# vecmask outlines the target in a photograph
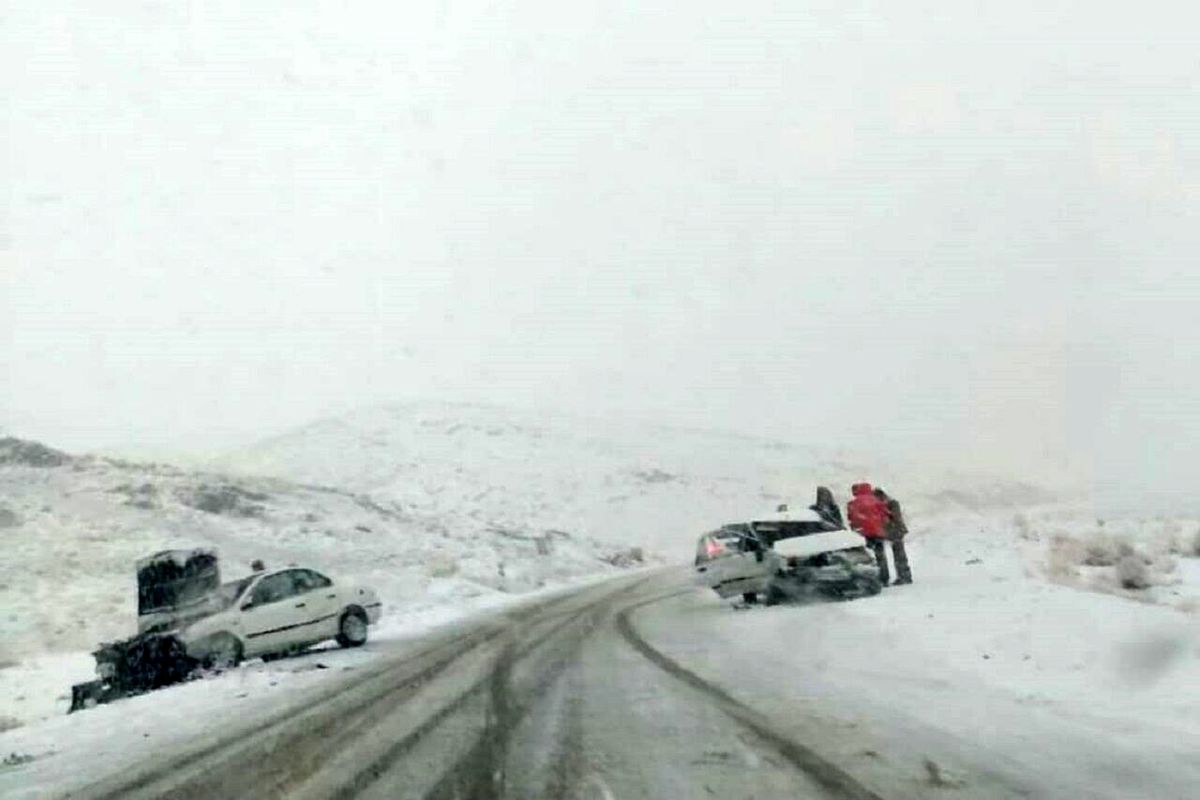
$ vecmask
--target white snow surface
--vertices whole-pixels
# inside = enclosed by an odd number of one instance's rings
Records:
[[[613,431],[588,421],[508,415],[490,408],[404,406],[325,421],[233,454],[207,474],[86,457],[52,469],[0,464],[0,501],[11,514],[0,561],[5,652],[0,653],[0,731],[0,750],[34,760],[0,768],[0,795],[33,797],[81,779],[74,766],[113,748],[104,732],[111,723],[150,739],[184,736],[173,708],[204,710],[210,726],[271,704],[373,654],[330,650],[266,665],[254,661],[233,673],[167,690],[184,705],[158,703],[154,695],[64,717],[69,684],[91,676],[86,647],[133,630],[133,559],[165,546],[216,545],[231,566],[261,555],[269,561],[299,559],[378,587],[387,602],[381,643],[512,598],[504,592],[616,572],[602,560],[633,543],[689,561],[697,535],[759,507],[805,503],[817,482],[831,485],[842,503],[850,481],[879,479],[905,504],[916,584],[860,601],[737,611],[700,590],[639,613],[639,623],[652,641],[691,668],[778,717],[777,722],[802,741],[854,742],[835,754],[852,770],[895,769],[912,797],[929,796],[929,775],[912,765],[931,759],[945,783],[975,797],[1025,789],[1033,796],[1190,797],[1200,778],[1194,752],[1200,737],[1200,519],[1098,519],[1085,504],[1032,485],[881,468],[873,473],[805,447],[712,433],[631,426]],[[201,486],[236,487],[236,510],[212,514],[188,506]],[[1146,567],[1147,588],[1120,587],[1111,554],[1134,556]],[[535,538],[550,530],[551,555],[538,555]]]
[[[1193,602],[1200,597],[1199,558],[1184,558],[1176,581],[1160,599],[1087,591],[1047,580],[1037,548],[1015,530],[1056,529],[1072,518],[1059,507],[1025,515],[1029,523],[1014,527],[1010,514],[955,514],[922,521],[908,542],[916,583],[859,601],[737,610],[701,590],[639,614],[638,628],[669,655],[767,714],[783,729],[854,771],[880,774],[891,798],[924,798],[952,788],[955,797],[1074,797],[1157,800],[1193,798],[1200,783],[1200,626]],[[931,761],[944,785],[935,785],[925,761]]]
[[[10,800],[39,798],[76,792],[98,777],[114,775],[150,757],[245,723],[247,719],[264,718],[287,709],[294,710],[318,684],[368,667],[378,658],[407,645],[408,641],[468,616],[492,612],[535,597],[546,597],[610,577],[607,573],[572,580],[568,586],[549,587],[519,595],[499,593],[477,594],[452,605],[430,603],[422,608],[385,618],[371,630],[371,639],[363,648],[343,649],[330,643],[298,656],[268,663],[255,659],[233,670],[69,715],[70,684],[91,679],[95,666],[87,653],[41,655],[0,669],[0,721],[8,711],[28,717],[31,723],[0,732],[0,758],[13,754],[26,762],[0,766],[0,796]]]
[[[349,415],[326,419],[234,452],[213,464],[220,470],[337,486],[445,520],[456,528],[517,527],[566,530],[621,544],[634,543],[679,559],[691,557],[698,534],[724,523],[777,517],[776,507],[787,503],[792,517],[804,516],[818,485],[829,485],[843,504],[852,483],[867,477],[882,483],[914,508],[1009,507],[1050,500],[1058,489],[1014,481],[925,472],[906,466],[834,451],[827,447],[712,431],[531,412],[471,404],[408,403],[367,409]]]
[[[220,555],[223,580],[247,575],[251,559],[263,558],[269,568],[296,563],[327,572],[331,577],[373,587],[381,594],[386,620],[439,607],[456,607],[480,595],[518,593],[616,569],[611,562],[634,566],[627,547],[597,542],[565,530],[554,532],[519,524],[500,527],[481,520],[467,526],[461,519],[335,489],[301,485],[281,479],[240,477],[188,471],[161,464],[139,464],[86,455],[52,467],[0,462],[0,522],[5,544],[0,556],[0,663],[31,655],[82,651],[136,631],[135,561],[166,548],[214,547]]]

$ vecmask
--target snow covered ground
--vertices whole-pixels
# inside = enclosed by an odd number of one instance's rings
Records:
[[[264,558],[270,566],[298,562],[376,588],[386,605],[378,636],[407,634],[503,601],[505,597],[619,571],[614,563],[635,567],[628,546],[593,541],[562,530],[553,533],[526,526],[457,525],[454,520],[335,489],[300,485],[276,478],[259,479],[189,471],[162,464],[141,464],[92,456],[75,457],[38,444],[7,438],[0,445],[0,610],[0,731],[60,717],[69,705],[70,685],[93,678],[94,664],[89,653],[98,643],[128,636],[136,631],[134,560],[167,547],[216,547],[226,580],[245,574],[252,558]]]
[[[955,797],[1075,797],[1158,800],[1193,797],[1200,782],[1200,620],[1194,606],[1200,598],[1200,557],[1182,558],[1172,584],[1157,595],[1136,598],[1067,586],[1047,579],[1038,545],[1027,539],[1044,523],[1055,529],[1084,522],[1057,507],[1025,514],[1032,522],[1013,525],[1011,513],[956,513],[915,522],[910,548],[916,584],[888,589],[878,597],[847,603],[734,610],[707,591],[697,591],[648,609],[637,618],[642,633],[676,659],[765,712],[800,741],[812,743],[852,771],[878,776],[889,797],[929,797],[934,789],[955,788]],[[1150,523],[1130,527],[1154,531],[1161,526]]]
[[[230,578],[253,557],[306,563],[377,586],[388,605],[378,646],[506,601],[515,592],[617,572],[610,564],[635,544],[686,564],[699,532],[783,502],[804,502],[815,483],[831,484],[844,502],[844,486],[861,477],[878,479],[906,504],[916,584],[853,603],[734,611],[707,592],[689,594],[641,616],[648,635],[684,663],[768,710],[776,692],[788,695],[786,728],[803,741],[821,741],[821,724],[855,731],[862,746],[834,754],[852,769],[895,769],[909,788],[968,781],[980,797],[988,786],[1038,788],[1033,797],[1103,786],[1090,796],[1173,797],[1198,774],[1188,758],[1200,733],[1200,558],[1195,545],[1200,519],[1097,518],[1085,503],[1059,489],[881,465],[871,471],[807,447],[707,432],[642,426],[606,427],[589,420],[535,417],[482,407],[399,406],[328,420],[230,455],[205,473],[84,456],[37,466],[28,455],[0,465],[0,523],[7,547],[0,554],[0,731],[0,753],[36,759],[0,768],[9,786],[22,786],[21,776],[55,772],[54,754],[104,747],[99,719],[133,720],[154,737],[171,728],[155,695],[66,718],[67,688],[92,674],[87,647],[133,630],[133,559],[162,547],[203,544],[220,548]],[[372,656],[330,650],[268,665],[254,662],[230,674],[166,691],[218,719],[267,705]],[[1122,585],[1130,559],[1142,565],[1133,586]]]
[[[405,652],[411,641],[449,627],[459,620],[503,610],[531,600],[547,598],[612,577],[612,572],[603,572],[519,595],[496,592],[475,595],[453,605],[435,602],[384,619],[371,630],[371,639],[363,648],[343,649],[330,642],[301,655],[268,663],[255,659],[231,671],[69,715],[70,684],[93,678],[94,663],[87,653],[44,654],[0,667],[0,720],[9,719],[8,728],[0,724],[0,796],[7,798],[37,798],[74,791],[100,775],[108,776],[138,764],[150,752],[160,754],[204,736],[217,736],[234,726],[299,707],[311,691],[332,680],[354,681],[388,655]],[[128,747],[130,742],[142,742],[142,749]]]
[[[526,528],[570,530],[605,541],[632,542],[679,559],[691,558],[697,532],[787,503],[811,504],[815,485],[826,484],[843,493],[866,474],[903,497],[930,507],[1016,507],[1048,499],[1057,488],[952,474],[838,452],[812,443],[775,440],[728,433],[531,412],[482,405],[413,403],[365,409],[353,414],[323,420],[233,452],[212,465],[218,470],[253,475],[272,475],[302,482],[336,486],[452,522],[456,528]]]

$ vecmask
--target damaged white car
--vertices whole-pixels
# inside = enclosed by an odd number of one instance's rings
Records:
[[[212,668],[234,666],[243,659],[258,656],[269,658],[287,654],[327,640],[334,640],[343,647],[358,647],[367,641],[368,627],[380,618],[381,604],[375,592],[367,588],[337,583],[313,569],[291,567],[281,570],[260,573],[220,587],[217,594],[222,609],[185,624],[175,633],[190,657]]]
[[[316,570],[295,566],[272,571],[262,570],[239,580],[221,584],[216,554],[208,549],[162,551],[138,562],[138,635],[125,640],[102,644],[95,652],[98,680],[73,686],[71,711],[185,680],[204,668],[229,668],[250,657],[275,658],[330,639],[345,647],[358,647],[367,641],[368,626],[380,620],[382,604],[374,590],[333,580]]]
[[[711,588],[722,598],[741,596],[749,604],[761,598],[769,604],[820,596],[837,599],[849,599],[878,594],[882,589],[874,559],[864,546],[862,537],[844,528],[838,511],[816,506],[793,512],[785,506],[778,511],[743,522],[730,523],[700,537],[695,561],[696,579],[699,584]]]

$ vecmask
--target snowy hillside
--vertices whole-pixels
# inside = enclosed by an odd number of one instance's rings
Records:
[[[226,579],[246,574],[250,560],[263,557],[269,566],[300,562],[377,587],[392,618],[432,605],[453,605],[484,594],[527,591],[554,582],[613,569],[612,562],[630,564],[628,549],[594,543],[563,532],[550,534],[529,528],[502,530],[466,529],[424,511],[334,489],[304,486],[273,478],[234,478],[214,473],[196,473],[161,464],[138,464],[91,456],[75,457],[35,443],[9,438],[0,440],[0,533],[5,541],[0,564],[0,662],[35,652],[85,650],[100,641],[132,633],[135,623],[134,560],[167,547],[216,546]]]
[[[851,482],[867,479],[883,485],[902,500],[910,523],[912,556],[917,565],[932,550],[969,559],[982,542],[1019,558],[1028,574],[1036,580],[1194,611],[1200,599],[1200,520],[1191,518],[1101,518],[1092,502],[1064,477],[1056,484],[999,478],[856,454],[832,453],[825,447],[644,423],[623,423],[478,405],[408,404],[369,409],[321,421],[230,454],[219,462],[222,469],[346,487],[375,501],[443,520],[457,531],[561,531],[620,544],[634,543],[678,561],[691,560],[697,534],[718,524],[770,510],[779,503],[809,504],[814,485],[830,485],[841,503]]]
[[[1019,506],[1048,499],[1042,490],[1014,482],[957,484],[953,476],[927,474],[893,465],[831,454],[827,446],[809,446],[724,433],[636,423],[629,424],[476,405],[409,404],[375,408],[319,422],[233,453],[218,462],[222,470],[277,476],[308,483],[339,486],[466,529],[546,529],[567,531],[619,543],[632,542],[677,558],[691,557],[697,534],[716,525],[773,509],[778,503],[811,503],[815,485],[830,484],[842,500],[850,483],[869,475],[921,507]]]
[[[1185,518],[1100,518],[1091,502],[1064,478],[1056,485],[950,471],[933,466],[830,451],[819,446],[644,423],[624,423],[479,405],[409,404],[368,409],[318,422],[228,455],[217,464],[224,471],[344,487],[381,504],[441,520],[454,530],[529,535],[539,531],[560,531],[626,546],[632,543],[677,561],[690,561],[698,534],[719,524],[771,510],[780,503],[808,505],[815,485],[829,485],[844,504],[848,485],[863,478],[883,485],[904,502],[917,560],[926,537],[938,537],[937,547],[968,549],[967,536],[993,537],[997,546],[1020,554],[1029,572],[1047,581],[1171,605],[1189,605],[1192,559],[1200,550],[1200,520]]]

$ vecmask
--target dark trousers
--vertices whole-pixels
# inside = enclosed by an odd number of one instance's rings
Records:
[[[902,582],[911,582],[912,576],[903,539],[890,540],[898,578]],[[885,539],[869,538],[867,543],[874,555],[879,571],[880,581],[886,586],[890,580],[890,573],[885,550]]]

